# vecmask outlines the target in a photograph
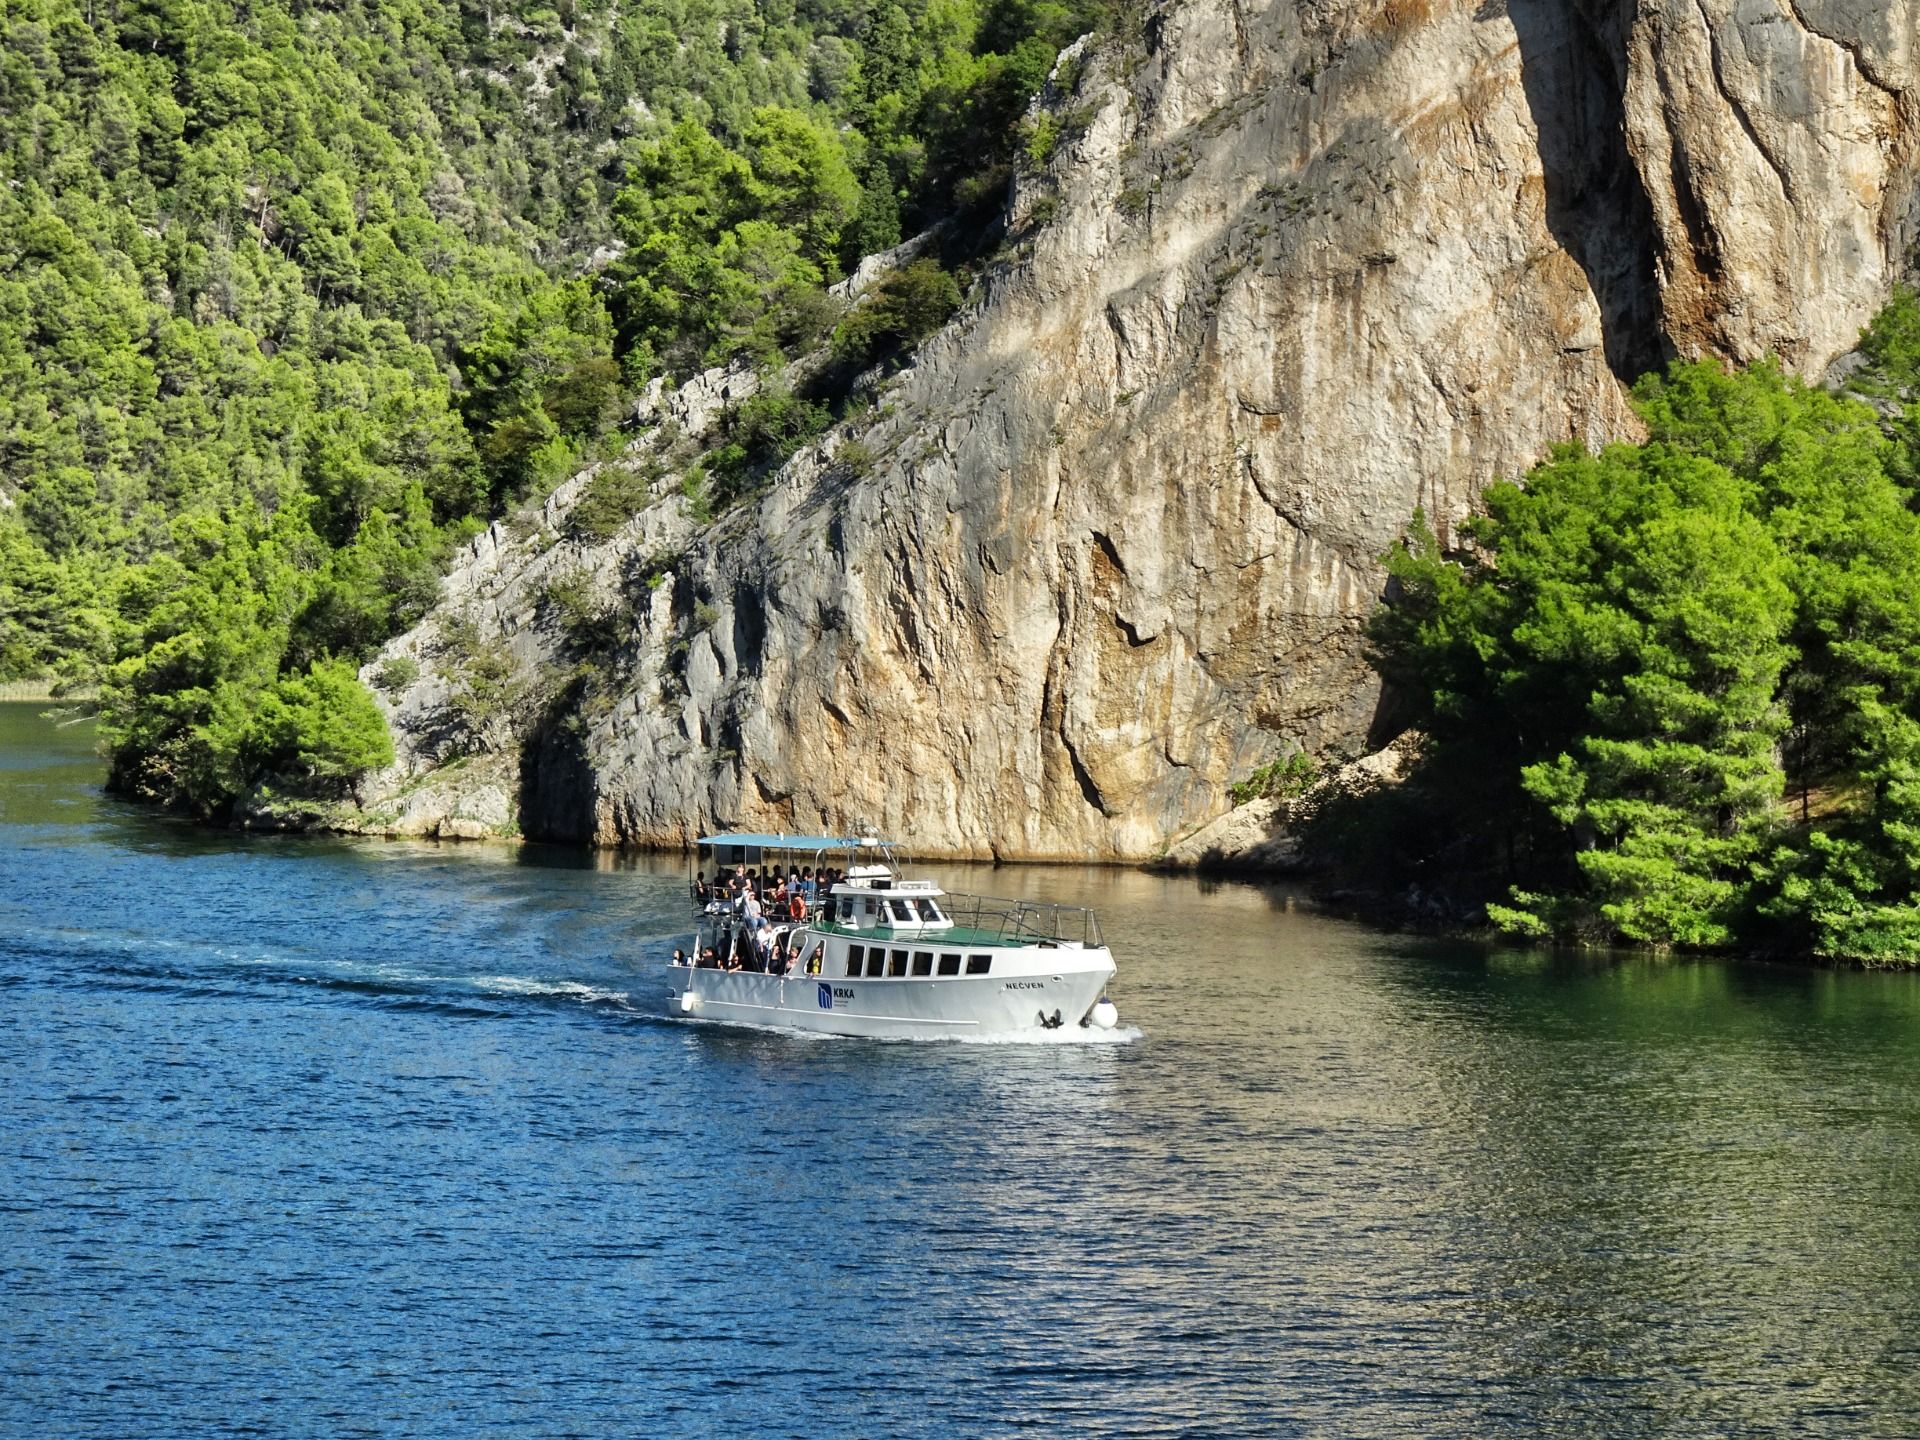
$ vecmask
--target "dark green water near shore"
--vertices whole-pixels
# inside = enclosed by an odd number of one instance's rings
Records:
[[[1131,1043],[1000,1046],[809,1041],[658,1020],[651,966],[677,939],[682,869],[670,861],[525,850],[209,834],[105,799],[85,731],[51,727],[30,703],[0,708],[0,1435],[717,1435],[1910,1436],[1920,1419],[1920,978],[1601,957],[1573,960],[1406,940],[1311,914],[1281,891],[1102,870],[947,871],[956,886],[1095,904],[1122,966],[1115,992]]]

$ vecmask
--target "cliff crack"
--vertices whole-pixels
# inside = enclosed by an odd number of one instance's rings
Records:
[[[1751,144],[1771,170],[1784,198],[1792,204],[1793,198],[1787,173],[1759,133],[1745,105],[1733,92],[1727,80],[1721,43],[1705,7],[1704,0],[1694,1],[1707,35],[1711,68],[1716,88]]]
[[[1694,269],[1717,282],[1724,269],[1717,238],[1711,228],[1693,187],[1692,162],[1685,147],[1684,107],[1673,91],[1672,80],[1664,66],[1655,66],[1655,78],[1660,92],[1662,117],[1667,139],[1667,177],[1669,193],[1686,234]]]
[[[1897,103],[1904,92],[1901,87],[1875,73],[1875,67],[1863,42],[1857,39],[1830,33],[1821,29],[1806,16],[1798,0],[1786,0],[1787,7],[1797,25],[1806,33],[1836,46],[1849,56],[1855,70],[1866,84],[1886,95]]]
[[[1059,733],[1059,739],[1069,760],[1073,775],[1084,798],[1089,805],[1104,816],[1112,813],[1099,788],[1079,756],[1063,724]]]

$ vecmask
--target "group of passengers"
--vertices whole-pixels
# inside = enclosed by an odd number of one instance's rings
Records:
[[[673,964],[790,975],[801,964],[804,933],[800,926],[840,880],[843,872],[825,867],[790,867],[784,876],[776,865],[764,872],[739,864],[730,875],[719,871],[710,883],[702,872],[697,873],[691,890],[697,908],[719,920],[714,937],[717,943],[706,947],[694,957],[676,949]],[[806,973],[819,974],[823,945],[816,942],[811,956],[806,958]]]
[[[679,949],[675,949],[672,963],[678,967],[698,966],[703,968],[785,975],[795,974],[801,963],[804,947],[798,930],[789,939],[784,932],[775,935],[770,928],[758,929],[723,927],[716,937],[720,944],[706,946],[696,958]],[[820,975],[824,943],[816,943],[805,967],[805,974]]]
[[[714,915],[726,910],[735,916],[751,919],[758,917],[804,921],[843,876],[837,869],[792,866],[784,876],[777,865],[768,868],[765,873],[738,864],[731,874],[719,873],[708,883],[703,872],[697,872],[692,886],[695,906]]]

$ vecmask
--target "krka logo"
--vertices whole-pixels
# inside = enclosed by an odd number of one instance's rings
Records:
[[[833,995],[831,985],[822,982],[818,987],[818,1004],[821,1009],[833,1009]]]

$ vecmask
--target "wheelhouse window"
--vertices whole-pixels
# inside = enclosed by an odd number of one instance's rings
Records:
[[[860,945],[851,945],[848,950],[844,973],[847,977],[851,978],[860,976],[864,955],[864,947]]]
[[[961,972],[962,957],[958,954],[942,953],[939,958],[938,967],[938,974],[942,976],[958,976]]]
[[[874,947],[869,950],[865,974],[869,978],[877,978],[882,975],[885,963],[885,951],[879,947]]]
[[[944,918],[934,901],[927,898],[919,898],[915,901],[918,910],[920,919],[927,923],[939,923]]]
[[[887,974],[895,978],[907,975],[908,961],[908,952],[904,950],[893,950]]]
[[[932,974],[934,959],[932,952],[914,952],[911,972],[913,976],[928,976]]]
[[[865,900],[865,912],[869,917],[878,914],[877,901],[875,897],[867,897]]]
[[[889,901],[894,919],[900,922],[911,923],[915,917],[908,901],[903,899],[896,898]]]
[[[990,973],[991,961],[992,956],[981,954],[967,956],[966,971],[967,975],[984,975]]]

